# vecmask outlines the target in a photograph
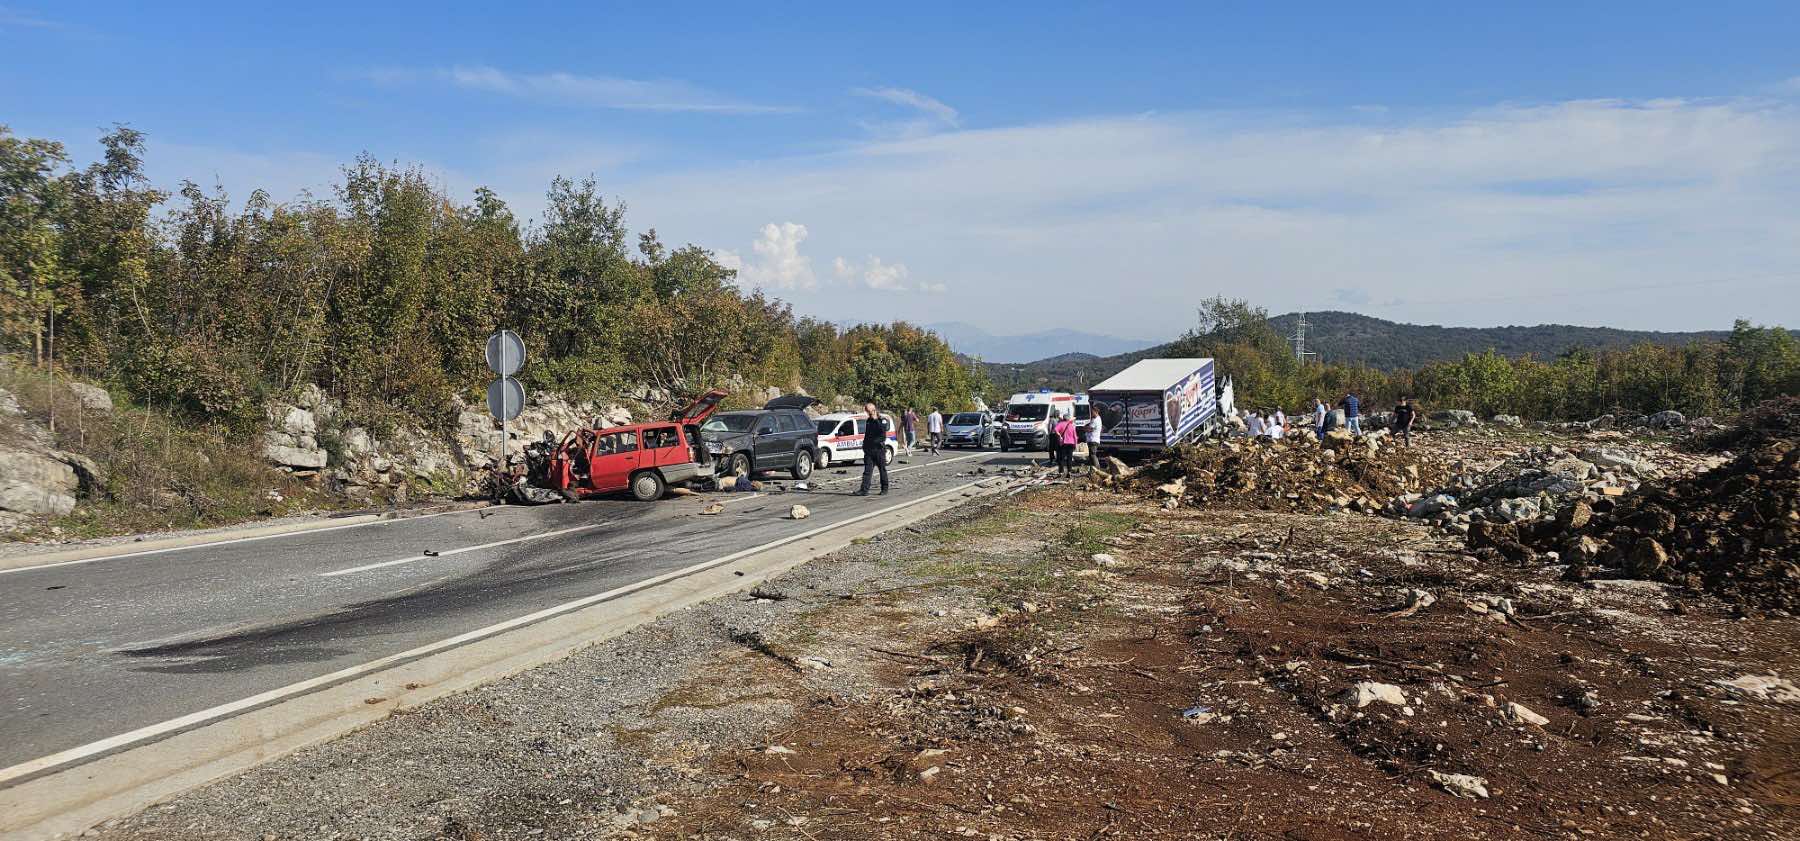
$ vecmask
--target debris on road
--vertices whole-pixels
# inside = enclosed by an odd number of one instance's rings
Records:
[[[807,519],[810,515],[810,510],[804,505],[795,504],[790,507],[787,516],[788,519],[796,520]]]

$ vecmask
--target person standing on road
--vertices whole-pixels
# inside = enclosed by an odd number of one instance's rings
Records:
[[[873,402],[865,403],[865,431],[862,441],[863,474],[860,489],[853,495],[868,496],[871,489],[871,481],[878,470],[880,478],[880,493],[884,495],[889,492],[889,472],[885,462],[888,428],[886,422]]]
[[[1315,398],[1313,410],[1313,418],[1314,430],[1317,437],[1322,440],[1324,436],[1328,411],[1321,398]]]
[[[1416,408],[1411,402],[1410,397],[1403,396],[1394,410],[1394,428],[1404,445],[1410,447],[1412,431],[1416,417]]]
[[[1085,431],[1085,436],[1088,447],[1088,464],[1091,472],[1098,467],[1099,461],[1100,438],[1103,425],[1099,411],[1094,411],[1090,416],[1089,423]]]
[[[929,437],[930,453],[938,454],[943,444],[944,434],[944,418],[938,407],[933,406],[927,418],[927,429]]]
[[[1362,434],[1359,414],[1360,402],[1354,393],[1347,393],[1340,404],[1345,412],[1347,430],[1354,435]]]
[[[916,440],[916,430],[918,417],[913,408],[909,407],[902,414],[901,445],[906,454],[910,455]]]
[[[1053,440],[1056,444],[1055,457],[1059,475],[1071,477],[1074,448],[1077,442],[1077,427],[1072,417],[1064,417],[1055,424]]]

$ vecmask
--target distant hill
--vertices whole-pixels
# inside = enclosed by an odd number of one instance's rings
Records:
[[[1318,353],[1321,361],[1355,364],[1359,363],[1382,369],[1413,368],[1431,362],[1460,358],[1467,353],[1492,349],[1509,358],[1530,354],[1547,359],[1575,347],[1596,348],[1622,346],[1646,342],[1673,345],[1728,335],[1728,331],[1672,332],[1638,331],[1554,324],[1476,328],[1405,324],[1348,312],[1307,312],[1306,350]],[[1270,318],[1271,323],[1284,337],[1293,335],[1298,316],[1290,313]]]
[[[1414,368],[1432,362],[1458,359],[1467,353],[1481,353],[1491,348],[1507,356],[1533,355],[1550,358],[1576,347],[1610,347],[1648,342],[1675,345],[1695,340],[1725,338],[1729,331],[1669,332],[1639,331],[1560,325],[1469,328],[1405,324],[1347,312],[1307,312],[1307,350],[1319,353],[1324,362],[1360,363],[1383,369]],[[987,364],[987,372],[998,394],[1047,386],[1080,389],[1106,378],[1141,359],[1163,355],[1165,344],[1097,358],[1070,353],[1022,364]],[[1298,314],[1272,316],[1271,323],[1282,335],[1292,335]]]
[[[1121,338],[1061,328],[1020,335],[999,335],[962,322],[945,322],[924,326],[943,338],[956,353],[990,362],[1013,364],[1071,355],[1086,355],[1096,357],[1112,356],[1149,347],[1154,342]]]

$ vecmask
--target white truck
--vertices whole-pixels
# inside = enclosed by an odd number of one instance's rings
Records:
[[[1142,360],[1089,389],[1087,394],[1092,410],[1102,420],[1101,451],[1125,455],[1140,454],[1167,448],[1199,437],[1220,423],[1219,396],[1216,389],[1214,360],[1210,358],[1163,358]]]

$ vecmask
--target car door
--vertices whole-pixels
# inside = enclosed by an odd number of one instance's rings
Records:
[[[593,488],[600,493],[626,489],[631,475],[640,466],[643,455],[640,451],[638,433],[635,429],[626,431],[604,432],[596,436],[590,458]]]
[[[805,415],[798,412],[785,411],[777,413],[780,426],[785,443],[784,451],[793,459],[793,464],[798,464],[800,454],[816,447],[816,429]]]
[[[642,431],[640,466],[665,466],[685,463],[690,460],[675,426],[669,425],[647,428]]]
[[[791,452],[786,452],[789,442],[782,434],[776,414],[772,412],[764,412],[759,415],[753,430],[753,449],[756,466],[759,470],[791,465]]]

